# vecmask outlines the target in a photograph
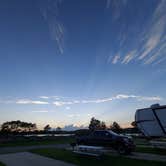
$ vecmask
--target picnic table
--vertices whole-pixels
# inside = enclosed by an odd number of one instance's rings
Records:
[[[85,155],[95,156],[98,157],[103,155],[106,151],[104,148],[105,147],[93,146],[81,145],[77,145],[76,147],[75,145],[73,152],[78,154]]]

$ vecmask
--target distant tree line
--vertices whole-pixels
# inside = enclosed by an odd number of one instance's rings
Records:
[[[89,130],[91,131],[96,130],[101,130],[110,129],[119,133],[120,131],[121,133],[122,129],[120,125],[116,122],[113,122],[108,128],[105,123],[105,122],[99,120],[94,118],[95,117],[91,118],[89,126]]]
[[[95,130],[102,130],[109,129],[114,131],[118,133],[124,132],[135,133],[139,132],[137,127],[135,123],[133,121],[132,124],[133,128],[129,128],[123,129],[117,122],[113,122],[110,126],[106,126],[105,122],[99,120],[93,117],[91,119],[88,128],[90,129],[82,129],[75,131],[64,131],[59,127],[56,128],[56,130],[52,130],[51,126],[48,124],[42,129],[44,130],[38,130],[36,125],[35,123],[31,123],[25,122],[19,120],[15,121],[11,121],[5,122],[1,125],[1,133],[24,133],[22,134],[31,133],[58,133],[70,133],[87,134]]]
[[[50,132],[52,129],[50,125],[48,124],[42,129],[46,132]],[[56,130],[58,132],[60,132],[62,130],[61,127],[57,127]]]
[[[1,125],[1,132],[30,132],[36,130],[37,128],[36,124],[34,123],[23,122],[23,121],[18,120],[16,121],[12,121],[6,122]]]

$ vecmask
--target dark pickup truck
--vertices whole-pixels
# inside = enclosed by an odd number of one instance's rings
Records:
[[[128,154],[135,150],[135,146],[131,138],[130,138],[117,134],[110,130],[95,130],[97,131],[93,131],[90,135],[78,137],[76,139],[76,144],[79,145],[84,145],[97,146],[101,146],[111,148],[117,151],[118,151],[119,154]]]

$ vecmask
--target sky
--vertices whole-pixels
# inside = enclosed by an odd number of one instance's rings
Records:
[[[122,127],[129,126],[134,119],[136,109],[148,107],[152,104],[157,103],[162,105],[166,104],[166,91],[165,87],[166,83],[166,0],[62,0],[4,0],[0,2],[0,111],[0,124],[6,121],[15,120],[19,120],[36,123],[40,129],[48,123],[52,127],[63,126],[71,128],[75,126],[80,127],[87,126],[92,116],[105,122],[109,126],[113,121],[117,121]]]

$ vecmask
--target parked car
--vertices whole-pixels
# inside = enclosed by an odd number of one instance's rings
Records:
[[[77,137],[76,140],[76,144],[79,145],[99,146],[102,146],[114,149],[114,150],[118,151],[119,154],[128,154],[135,150],[135,145],[132,139],[125,136],[120,135],[110,130],[97,130],[95,131],[94,131],[90,134],[86,136]]]

